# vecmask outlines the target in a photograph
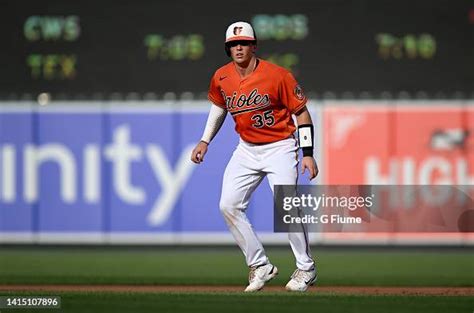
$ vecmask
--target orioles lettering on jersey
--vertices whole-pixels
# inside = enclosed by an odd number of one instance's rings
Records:
[[[235,90],[231,96],[226,96],[225,91],[221,89],[222,95],[225,100],[227,111],[233,115],[248,112],[253,111],[264,108],[270,105],[270,99],[268,94],[262,95],[258,93],[258,88],[254,88],[248,95],[242,93],[238,98]]]
[[[208,97],[211,102],[227,110],[232,116],[236,124],[236,130],[244,141],[261,144],[274,142],[287,138],[293,134],[296,128],[291,115],[299,112],[305,107],[307,100],[301,88],[291,73],[285,69],[266,61],[259,59],[257,68],[248,76],[242,79],[235,68],[233,62],[228,63],[217,70],[211,80]]]

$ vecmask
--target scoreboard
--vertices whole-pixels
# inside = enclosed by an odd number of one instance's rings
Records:
[[[0,94],[49,92],[69,95],[82,94],[88,97],[95,93],[125,93],[206,92],[210,78],[217,68],[229,61],[224,52],[225,27],[237,20],[249,21],[254,25],[258,38],[258,56],[285,67],[292,71],[307,92],[344,94],[349,93],[356,95],[365,92],[378,96],[384,92],[397,93],[404,91],[409,93],[424,92],[428,97],[440,92],[449,95],[458,91],[469,97],[474,91],[474,2],[461,0],[336,0],[250,1],[246,0],[221,2],[184,0],[166,1],[135,0],[62,1],[5,0],[0,5],[1,29],[0,70]]]

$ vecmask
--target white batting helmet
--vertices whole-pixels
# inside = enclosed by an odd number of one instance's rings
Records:
[[[232,41],[244,40],[253,41],[255,45],[257,42],[257,37],[253,28],[249,23],[241,21],[231,24],[227,29],[226,33],[225,46],[225,51],[228,57],[230,54],[230,48],[228,43]]]
[[[255,33],[252,27],[249,23],[240,21],[232,24],[227,28],[226,34],[226,38],[225,42],[227,42],[239,40],[243,40],[256,41],[256,38]]]

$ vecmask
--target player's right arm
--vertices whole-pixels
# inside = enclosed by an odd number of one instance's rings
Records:
[[[192,151],[191,159],[194,163],[199,164],[204,161],[204,157],[207,152],[208,146],[211,141],[215,136],[221,127],[225,119],[227,112],[224,100],[219,87],[216,75],[215,73],[211,80],[208,96],[209,100],[213,103],[210,110],[205,128],[202,137],[200,141]]]
[[[192,152],[191,159],[194,163],[199,164],[204,161],[204,157],[207,152],[208,146],[211,141],[215,136],[221,127],[224,121],[227,114],[226,110],[216,105],[212,105],[209,114],[205,129],[200,142],[195,147]]]

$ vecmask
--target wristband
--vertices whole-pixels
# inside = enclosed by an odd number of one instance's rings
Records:
[[[303,124],[298,126],[299,145],[303,152],[303,156],[313,156],[314,144],[313,146],[314,128],[312,124]]]

